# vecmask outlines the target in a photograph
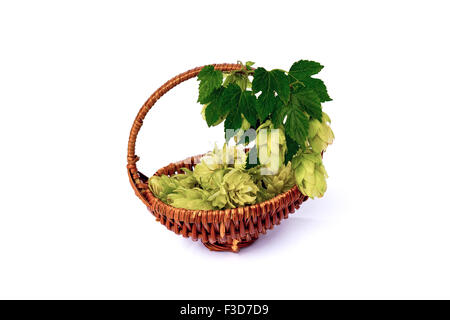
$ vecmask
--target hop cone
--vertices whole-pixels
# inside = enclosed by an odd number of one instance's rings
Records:
[[[309,150],[295,156],[293,160],[293,166],[295,169],[295,179],[300,191],[304,194],[312,198],[317,197],[322,197],[326,191],[327,187],[326,180],[328,176],[323,165],[321,155],[310,150]]]
[[[320,153],[326,149],[334,140],[334,136],[333,132],[328,124],[331,122],[329,116],[323,112],[322,115],[322,122],[316,119],[310,120],[309,125],[308,140],[310,145],[312,149],[315,153]]]
[[[199,188],[187,189],[189,188],[179,187],[169,194],[167,196],[167,203],[174,207],[187,209],[190,210],[211,210],[214,208],[209,200],[208,202],[209,192],[206,191]]]
[[[173,180],[179,184],[177,185],[183,187],[188,188],[193,188],[197,186],[197,181],[194,176],[192,171],[186,168],[181,168],[181,170],[185,173],[183,174],[177,174],[170,177]]]
[[[295,184],[295,180],[294,173],[291,167],[290,161],[286,166],[282,166],[278,174],[274,175],[266,175],[262,177],[262,181],[264,184],[266,191],[268,192],[264,195],[270,199],[274,197],[291,189]]]
[[[167,195],[170,193],[178,187],[179,187],[179,182],[172,178],[168,176],[164,175],[160,176],[152,176],[149,180],[148,182],[150,191],[158,198],[164,202],[167,202]]]
[[[228,208],[235,208],[255,203],[258,188],[253,181],[251,176],[240,169],[236,168],[225,174],[219,188],[208,198],[214,206],[220,209],[227,207]]]
[[[257,129],[256,146],[258,150],[258,157],[260,162],[264,168],[268,169],[268,172],[272,174],[276,174],[284,162],[284,156],[287,148],[284,130],[280,128],[281,129],[275,129],[271,121],[269,119],[264,123]],[[272,152],[279,156],[272,160]],[[278,139],[276,139],[275,131],[273,130],[277,130]]]
[[[162,201],[167,202],[167,195],[172,192],[179,187],[193,188],[197,185],[197,181],[193,175],[193,172],[186,168],[181,168],[186,174],[180,174],[174,175],[170,177],[165,175],[159,176],[154,176],[150,178],[148,182],[149,188],[154,195]]]
[[[233,165],[236,168],[241,168],[245,167],[246,157],[244,150],[236,147],[229,147],[225,144],[222,149],[218,149],[217,147],[211,152],[202,157],[201,162],[194,167],[194,177],[204,189],[209,190],[217,188],[217,180],[220,180],[220,177],[226,174]]]

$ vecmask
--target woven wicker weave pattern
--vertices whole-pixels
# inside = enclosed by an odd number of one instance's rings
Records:
[[[279,224],[281,220],[287,218],[289,213],[293,213],[307,197],[301,194],[296,185],[290,190],[268,201],[250,206],[232,209],[204,211],[198,211],[175,208],[164,203],[155,197],[149,189],[147,182],[148,178],[137,170],[136,162],[140,159],[135,154],[135,145],[138,133],[148,112],[158,99],[171,89],[182,82],[197,76],[203,67],[197,67],[181,74],[168,81],[154,93],[150,97],[141,108],[133,124],[130,134],[128,145],[128,163],[127,167],[130,182],[136,194],[160,223],[164,225],[170,230],[185,237],[190,237],[196,242],[199,238],[210,250],[221,251],[232,251],[237,252],[241,248],[249,245],[268,230]],[[201,156],[199,155],[176,163],[172,163],[156,172],[155,175],[172,175],[179,172],[182,167],[193,168]],[[240,70],[242,66],[238,64],[216,64],[215,69],[223,71]]]

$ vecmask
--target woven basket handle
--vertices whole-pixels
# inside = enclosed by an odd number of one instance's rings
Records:
[[[142,192],[147,186],[141,183],[136,164],[139,158],[135,153],[135,148],[137,136],[143,124],[143,121],[149,111],[160,97],[161,97],[171,89],[181,83],[194,77],[196,77],[204,66],[202,66],[187,71],[176,76],[169,80],[153,93],[144,104],[139,111],[133,123],[130,134],[128,144],[127,165],[130,181],[136,193],[147,206],[149,202],[142,196]],[[216,70],[224,71],[225,72],[235,70],[241,70],[243,65],[237,64],[213,64]]]

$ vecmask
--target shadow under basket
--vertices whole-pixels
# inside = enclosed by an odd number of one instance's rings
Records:
[[[203,66],[185,72],[169,80],[154,93],[150,97],[141,108],[133,124],[128,144],[127,170],[130,182],[136,194],[161,224],[165,225],[167,229],[196,241],[200,239],[205,246],[213,251],[228,251],[237,252],[242,248],[251,245],[259,236],[280,223],[282,219],[287,219],[289,214],[295,212],[308,197],[301,194],[296,185],[288,191],[269,200],[258,204],[231,209],[217,210],[189,210],[173,207],[163,202],[154,196],[147,185],[148,177],[142,173],[138,171],[136,164],[139,158],[135,153],[135,144],[138,133],[148,112],[161,96],[180,83],[197,76]],[[169,165],[158,170],[155,175],[171,175],[184,172],[180,168],[192,169],[203,155],[198,155]],[[238,64],[215,64],[215,69],[225,72],[233,70],[240,70],[242,66]]]

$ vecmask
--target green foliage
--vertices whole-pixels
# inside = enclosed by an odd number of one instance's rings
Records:
[[[287,109],[286,116],[286,124],[285,122],[286,133],[296,142],[301,146],[304,146],[308,131],[309,124],[307,115],[298,108],[292,105]]]
[[[307,78],[302,80],[303,83],[305,87],[311,89],[316,93],[319,98],[320,102],[332,101],[328,94],[327,89],[323,81],[319,79],[313,78]]]
[[[323,66],[319,63],[313,61],[305,60],[301,60],[296,62],[294,62],[289,71],[289,75],[295,79],[296,80],[302,80],[318,73],[323,69]]]
[[[298,151],[300,147],[298,143],[289,136],[286,136],[286,149],[287,147],[285,158],[285,164],[286,164],[290,161],[291,161],[294,156]]]
[[[289,79],[285,72],[277,69],[269,71],[261,67],[255,70],[252,85],[252,89],[255,94],[260,93],[258,100],[258,114],[260,121],[264,121],[267,117],[276,107],[280,105],[279,100],[285,104],[288,102],[290,93]]]
[[[320,99],[314,90],[306,88],[300,88],[292,93],[291,102],[293,107],[300,110],[309,115],[313,118],[317,119],[321,121],[322,113],[322,109]]]
[[[212,100],[211,99],[210,95],[217,89],[221,86],[223,79],[223,72],[214,69],[214,65],[204,67],[199,73],[198,76],[198,80],[200,81],[199,86],[199,93],[198,102],[202,103],[206,103]]]
[[[324,68],[320,63],[307,60],[300,60],[292,64],[288,71],[277,69],[268,70],[262,67],[253,69],[253,62],[241,63],[241,69],[228,72],[224,74],[210,66],[203,67],[198,76],[199,84],[199,102],[205,105],[202,112],[208,126],[215,126],[223,122],[225,131],[230,129],[234,130],[236,143],[249,144],[243,137],[244,131],[250,128],[258,131],[269,126],[272,129],[280,129],[284,137],[279,149],[281,162],[287,166],[290,161],[294,164],[303,163],[300,167],[309,168],[308,159],[310,154],[320,155],[334,139],[334,135],[329,126],[329,119],[322,109],[322,103],[332,100],[323,81],[314,77]],[[224,183],[223,177],[230,173],[230,167],[210,167],[206,164],[200,163],[194,171],[193,177],[202,188],[213,189]],[[322,165],[317,164],[313,174],[317,183],[311,184],[311,175],[304,175],[300,168],[296,175],[299,188],[311,197],[322,195],[326,186],[325,180],[326,174]],[[257,164],[246,163],[245,168],[250,172],[263,168],[269,168],[274,172],[276,167],[261,158],[261,150],[267,151],[271,146],[258,144],[257,138],[256,145],[249,153],[258,153]],[[258,185],[257,201],[272,195],[261,180]],[[225,201],[228,206],[232,206],[223,194],[218,193],[213,205],[218,208]],[[159,189],[155,184],[154,189]]]

